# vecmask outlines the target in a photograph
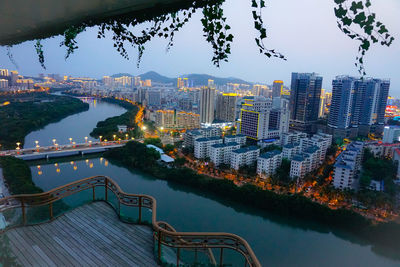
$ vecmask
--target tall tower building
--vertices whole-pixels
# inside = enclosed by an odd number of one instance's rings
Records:
[[[283,92],[283,81],[279,80],[275,80],[273,84],[272,93],[272,97],[280,97],[282,92]]]
[[[215,88],[215,85],[214,80],[210,79],[208,81],[208,87],[213,88]]]
[[[372,130],[376,133],[381,134],[383,130],[385,110],[390,84],[390,80],[372,79],[374,78],[362,79],[346,76],[338,76],[332,81],[333,86],[332,99],[330,107],[330,112],[328,122],[328,126],[334,131],[334,135],[343,137],[359,135],[366,135]],[[358,131],[349,131],[350,128],[356,128]]]
[[[290,106],[291,110],[291,128],[295,130],[303,131],[309,133],[315,132],[316,131],[314,123],[318,120],[318,116],[320,99],[321,94],[322,82],[323,78],[315,73],[292,73],[291,88]]]
[[[228,122],[232,122],[235,121],[235,110],[236,104],[237,94],[233,93],[225,93],[223,94],[218,94],[217,96],[216,111],[216,119],[222,121]]]
[[[272,106],[272,101],[263,97],[247,97],[243,99],[244,103],[242,105],[240,117],[240,121],[239,133],[247,136],[248,138],[256,140],[260,140],[268,138],[269,126],[270,118],[270,114]]]
[[[214,111],[215,93],[215,89],[213,88],[208,87],[204,87],[201,89],[200,96],[200,122],[203,123],[211,124],[213,122],[214,118]]]

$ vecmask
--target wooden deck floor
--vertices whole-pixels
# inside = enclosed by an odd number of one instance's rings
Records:
[[[158,266],[154,258],[152,232],[149,226],[132,225],[121,222],[112,208],[103,202],[96,202],[75,209],[49,223],[35,226],[29,226],[13,229],[6,232],[10,240],[11,248],[19,263],[23,266]]]

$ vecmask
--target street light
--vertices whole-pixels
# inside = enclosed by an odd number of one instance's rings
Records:
[[[90,147],[92,143],[92,142],[90,139],[89,144]]]
[[[17,153],[17,154],[21,153],[19,152],[20,148],[21,147],[19,147],[21,143],[19,142],[15,143],[17,144],[17,149],[16,147]]]
[[[85,137],[85,143],[87,143],[88,139],[88,137]]]
[[[146,130],[146,126],[144,126],[143,125],[142,130]]]
[[[56,140],[57,139],[53,139],[52,141],[55,146]]]
[[[71,137],[69,138],[70,144],[72,144],[72,138]]]
[[[102,138],[101,134],[99,137],[100,142],[101,144]]]
[[[127,141],[129,136],[128,134],[125,134],[126,138]]]
[[[39,141],[35,141],[36,146],[38,146]]]
[[[116,135],[113,135],[114,142],[116,139]]]

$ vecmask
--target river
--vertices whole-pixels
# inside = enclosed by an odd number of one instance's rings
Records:
[[[56,142],[61,145],[67,144],[71,141],[68,139],[72,137],[72,141],[78,143],[84,143],[87,136],[89,140],[96,140],[90,136],[90,132],[94,129],[98,121],[102,121],[109,117],[120,115],[126,111],[125,109],[117,105],[108,103],[95,99],[90,99],[86,101],[90,105],[89,110],[69,116],[58,122],[49,124],[42,129],[32,132],[25,137],[24,148],[36,147],[35,141],[39,141],[39,146],[46,146],[53,145],[53,139],[56,139]]]
[[[263,266],[399,266],[400,262],[384,256],[375,252],[370,245],[361,245],[352,237],[347,234],[330,232],[322,225],[307,223],[293,218],[287,219],[269,214],[235,203],[225,201],[183,186],[156,179],[150,176],[137,171],[133,171],[115,165],[102,158],[98,157],[90,159],[83,158],[73,162],[69,161],[42,165],[38,168],[36,164],[31,166],[33,181],[45,191],[79,179],[95,175],[106,175],[115,180],[125,192],[148,194],[154,196],[157,200],[158,219],[168,222],[179,231],[231,232],[240,235],[249,242]],[[37,140],[45,142],[55,137],[65,141],[70,136],[76,138],[88,135],[97,118],[102,114],[108,116],[121,112],[121,108],[105,103],[90,106],[89,111],[73,115],[34,133],[27,140]]]

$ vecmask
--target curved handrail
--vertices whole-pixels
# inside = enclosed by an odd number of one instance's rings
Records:
[[[56,201],[85,190],[92,189],[102,186],[110,190],[117,196],[119,203],[128,206],[140,207],[140,213],[142,207],[152,210],[152,226],[155,233],[155,237],[158,241],[158,246],[163,245],[175,248],[227,248],[232,249],[242,254],[250,266],[261,266],[256,256],[247,241],[237,235],[229,233],[189,232],[177,232],[172,226],[165,222],[157,221],[157,210],[156,199],[152,196],[141,194],[132,194],[126,193],[121,189],[117,183],[107,176],[95,176],[86,178],[64,185],[43,193],[14,195],[0,199],[0,213],[9,209],[48,205]],[[106,193],[105,200],[108,201]],[[53,218],[51,210],[51,219]],[[157,252],[160,253],[160,248]]]

